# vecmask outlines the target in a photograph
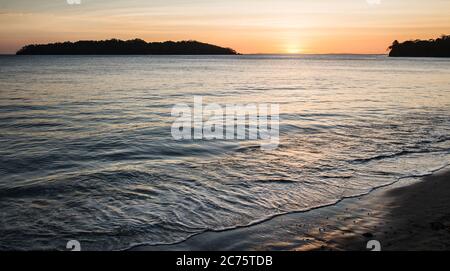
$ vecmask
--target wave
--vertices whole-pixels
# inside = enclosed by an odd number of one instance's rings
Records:
[[[225,232],[234,230],[239,229],[247,228],[261,224],[269,221],[281,216],[290,215],[288,214],[306,213],[315,210],[329,207],[334,206],[347,199],[356,198],[367,195],[379,189],[393,185],[404,179],[421,178],[429,176],[437,172],[445,169],[450,167],[450,164],[445,164],[445,165],[432,169],[428,172],[420,173],[422,174],[413,174],[401,176],[389,183],[375,187],[363,193],[343,197],[330,203],[317,206],[305,209],[299,210],[294,210],[287,212],[283,212],[271,215],[261,219],[253,221],[247,224],[241,225],[236,226],[218,230],[210,229],[205,229],[180,240],[168,243],[153,243],[145,242],[132,244],[126,247],[118,250],[121,251],[126,251],[143,246],[152,247],[167,246],[180,245],[194,237],[210,232]]]
[[[347,162],[357,164],[368,163],[368,162],[380,160],[394,158],[399,157],[411,154],[431,153],[437,151],[429,150],[403,150],[396,152],[392,153],[382,154],[366,158],[361,158],[350,160]]]

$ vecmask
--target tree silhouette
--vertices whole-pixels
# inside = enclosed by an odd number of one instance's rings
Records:
[[[450,57],[450,35],[443,35],[437,39],[423,40],[411,40],[399,43],[396,39],[388,49],[390,49],[389,56],[394,57]]]
[[[171,41],[161,42],[152,42],[148,43],[144,40],[138,39],[124,41],[117,39],[99,41],[85,41],[69,42],[34,45],[26,45],[15,54],[20,55],[235,55],[238,53],[234,50],[192,40],[175,42]]]

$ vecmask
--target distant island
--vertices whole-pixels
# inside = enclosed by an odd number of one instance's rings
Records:
[[[439,38],[427,40],[411,40],[400,43],[397,40],[389,47],[390,51],[389,56],[392,57],[450,57],[450,35],[444,35]]]
[[[129,40],[125,41],[117,39],[109,39],[111,40],[93,41],[83,41],[28,45],[17,51],[16,55],[237,55],[238,53],[234,50],[196,41],[181,41],[175,42],[171,41],[161,42],[149,42],[139,39]]]

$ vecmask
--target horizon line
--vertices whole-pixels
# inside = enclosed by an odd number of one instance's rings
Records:
[[[13,51],[0,52],[0,55],[13,55],[17,53],[20,49],[30,45],[46,45],[62,43],[67,43],[65,42],[73,43],[91,41],[106,41],[115,40],[126,41],[141,40],[147,43],[157,43],[176,42],[174,43],[183,42],[194,42],[203,43],[220,47],[234,50],[240,55],[386,55],[389,53],[387,51],[381,52],[369,52],[367,53],[335,52],[315,53],[314,50],[301,50],[298,52],[291,52],[293,53],[278,51],[280,52],[269,52],[265,53],[257,52],[246,53],[242,53],[233,47],[219,44],[209,41],[202,41],[198,39],[170,39],[150,40],[143,38],[136,37],[132,38],[120,38],[108,37],[110,38],[96,39],[66,39],[63,41],[48,41],[45,43],[29,43],[21,46],[17,50]]]
[[[229,55],[232,56],[237,56],[242,55],[240,56],[262,55],[275,55],[292,56],[315,55],[388,55],[388,53],[299,53],[295,54],[283,53],[240,53],[236,55]],[[198,56],[197,54],[181,54],[177,55],[165,54],[167,55],[161,54],[145,54],[127,55],[125,54],[121,56]],[[34,56],[96,56],[96,55],[83,54],[77,55],[60,55],[56,54],[52,55],[31,55]],[[0,53],[0,56],[19,56],[15,53]],[[97,56],[119,56],[121,55],[110,54],[112,55],[102,55],[98,54]],[[211,54],[210,56],[227,56],[225,55],[215,55]],[[199,56],[208,56],[206,53]]]

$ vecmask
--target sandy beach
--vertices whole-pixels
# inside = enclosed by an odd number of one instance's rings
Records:
[[[407,251],[434,250],[448,250],[450,247],[450,171],[436,173],[426,177],[421,181],[413,184],[401,187],[397,187],[381,192],[379,197],[375,195],[368,200],[368,204],[373,206],[368,218],[364,220],[359,224],[348,228],[356,234],[348,238],[336,238],[337,241],[335,246],[330,246],[331,248],[355,250],[359,249],[363,237],[380,241],[383,250]],[[365,231],[365,236],[360,234]]]
[[[378,241],[381,245],[381,250],[448,250],[450,246],[450,171],[438,171],[431,175],[421,178],[403,179],[392,185],[377,189],[367,195],[359,197],[346,199],[334,205],[305,212],[286,214],[252,226],[219,232],[204,232],[178,244],[159,246],[137,246],[134,250],[187,250],[191,251],[218,250],[224,251],[233,250],[294,250],[299,251],[322,250],[367,250],[367,243],[372,240]]]

